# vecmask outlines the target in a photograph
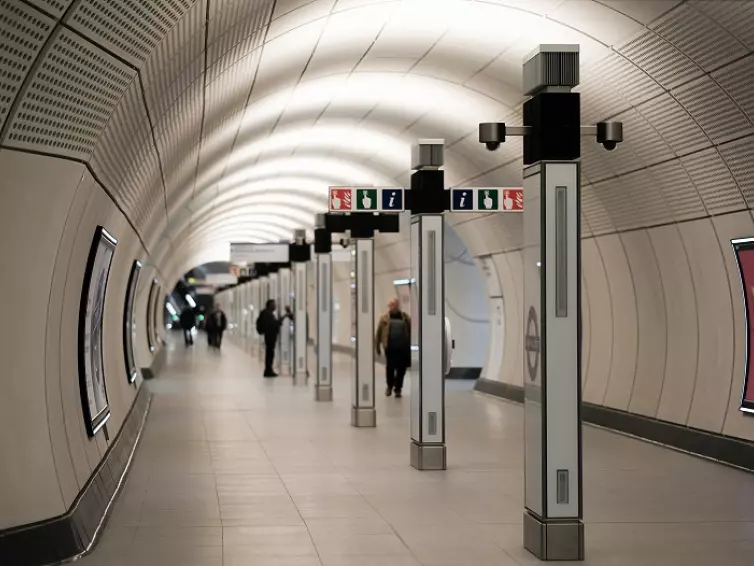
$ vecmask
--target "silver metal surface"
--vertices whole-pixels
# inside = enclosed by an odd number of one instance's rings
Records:
[[[444,140],[438,139],[422,139],[412,146],[411,159],[411,166],[413,170],[432,169],[441,168],[444,164]]]
[[[315,401],[328,402],[332,401],[333,397],[333,392],[332,387],[324,387],[318,386],[314,388],[314,395]]]
[[[555,246],[555,317],[567,317],[568,313],[568,209],[568,186],[555,186],[555,231],[556,235]]]
[[[523,80],[524,92],[525,96],[531,96],[546,89],[556,88],[560,91],[568,91],[579,84],[579,45],[541,45],[526,58],[523,67]]]
[[[532,514],[524,512],[524,548],[539,559],[545,561],[581,561],[585,560],[584,525],[580,520],[572,520],[544,521]]]
[[[352,407],[351,414],[351,425],[358,428],[365,428],[376,427],[376,410],[373,408],[360,408]]]
[[[295,230],[294,231],[294,240],[296,244],[301,245],[305,243],[306,237],[306,230],[302,229],[297,229]]]
[[[410,465],[418,470],[427,471],[441,471],[447,469],[446,446],[443,444],[422,444],[412,440],[410,451]]]
[[[315,228],[322,229],[320,228],[325,228],[325,222],[326,214],[324,213],[318,213],[316,214],[315,215]]]
[[[437,233],[434,229],[427,232],[428,244],[428,251],[427,255],[428,269],[427,285],[428,295],[428,304],[427,302],[428,315],[433,316],[437,314],[437,275],[436,271],[437,247]]]

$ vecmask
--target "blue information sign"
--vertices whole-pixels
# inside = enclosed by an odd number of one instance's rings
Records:
[[[403,188],[383,188],[381,191],[382,205],[381,209],[384,211],[403,211],[404,208],[403,203]]]
[[[472,211],[475,209],[474,204],[474,199],[475,193],[474,189],[470,188],[465,189],[461,188],[454,188],[452,191],[452,197],[451,202],[452,206],[451,211]]]

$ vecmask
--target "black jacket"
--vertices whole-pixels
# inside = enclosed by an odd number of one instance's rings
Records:
[[[190,330],[196,326],[196,317],[192,309],[187,308],[182,311],[180,317],[180,322],[182,329],[186,330]]]
[[[274,311],[264,309],[260,315],[260,327],[266,343],[275,343],[279,335],[280,328],[282,321],[278,319]]]
[[[221,318],[219,328],[216,322],[216,312],[212,312],[207,316],[205,325],[207,332],[222,332],[226,330],[227,326],[227,318],[224,312],[220,311]]]

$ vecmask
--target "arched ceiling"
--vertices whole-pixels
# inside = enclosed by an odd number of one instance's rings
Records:
[[[18,69],[27,79],[5,85],[17,103],[0,107],[4,146],[85,160],[137,229],[153,257],[175,277],[201,262],[227,259],[227,243],[234,240],[273,241],[290,237],[294,228],[312,229],[314,213],[325,211],[328,184],[406,184],[411,143],[420,137],[445,138],[448,183],[520,183],[520,141],[512,140],[491,154],[476,142],[478,122],[497,120],[520,123],[522,57],[540,43],[577,43],[581,45],[583,123],[615,116],[626,124],[626,144],[608,156],[592,143],[584,145],[584,224],[587,235],[702,214],[711,214],[748,204],[738,142],[753,134],[754,103],[744,80],[754,69],[754,9],[751,2],[670,0],[137,0],[117,10],[106,0],[0,0],[19,22],[32,13],[42,30],[23,45],[41,64]],[[100,92],[85,128],[48,113],[46,139],[24,136],[30,123],[26,103],[40,94],[39,68],[69,81],[51,94],[50,106],[59,111],[68,92]],[[517,225],[495,226],[502,248],[518,245]],[[727,178],[711,188],[703,179],[712,169]],[[624,195],[634,192],[646,202],[637,208]]]

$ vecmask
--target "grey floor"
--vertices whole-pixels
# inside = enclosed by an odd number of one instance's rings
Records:
[[[241,566],[293,566],[526,565],[539,563],[522,548],[522,407],[475,393],[464,382],[450,385],[447,398],[448,472],[419,472],[409,467],[408,399],[379,398],[377,429],[353,429],[349,424],[348,359],[338,358],[334,403],[314,403],[310,387],[293,387],[290,378],[262,379],[258,361],[228,342],[220,355],[208,352],[201,339],[191,351],[171,342],[167,367],[160,377],[147,384],[154,393],[152,408],[130,475],[96,550],[81,562],[84,566]],[[587,566],[754,565],[754,475],[586,426],[584,484]]]

